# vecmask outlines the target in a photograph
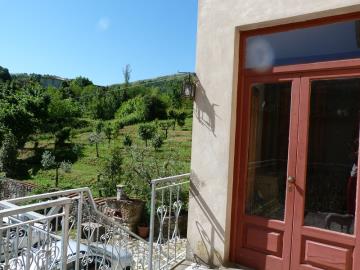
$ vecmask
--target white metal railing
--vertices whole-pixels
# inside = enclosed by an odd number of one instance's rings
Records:
[[[180,215],[184,213],[182,210],[188,201],[189,190],[188,190],[190,174],[179,175],[152,180],[151,212],[150,219],[150,225],[149,248],[150,253],[149,260],[149,269],[169,269],[178,263],[184,260],[186,255],[186,231],[181,231],[180,226],[181,217],[183,217],[182,223],[185,223],[185,229],[187,226],[187,215]]]
[[[122,225],[98,210],[89,188],[83,188],[29,196],[0,201],[0,270],[71,269],[117,270],[140,269],[170,269],[185,258],[186,238],[186,229],[181,228],[180,223],[186,223],[183,213],[184,203],[187,202],[189,178],[190,174],[152,180],[152,191],[149,242],[143,239]]]

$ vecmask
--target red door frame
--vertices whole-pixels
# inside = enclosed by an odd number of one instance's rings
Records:
[[[329,71],[307,72],[302,75],[301,80],[301,88],[300,103],[298,149],[297,160],[295,194],[294,205],[294,214],[293,227],[292,243],[291,262],[291,269],[315,270],[319,268],[312,267],[305,262],[302,263],[301,254],[305,239],[314,239],[315,243],[317,241],[330,244],[323,250],[329,250],[329,248],[339,255],[350,256],[351,253],[346,251],[354,249],[354,254],[353,259],[347,257],[349,266],[344,265],[344,269],[349,269],[351,263],[353,265],[352,269],[356,270],[360,268],[360,260],[359,256],[360,248],[359,244],[356,245],[356,239],[360,239],[360,216],[356,210],[354,226],[355,231],[353,235],[344,234],[328,230],[303,225],[304,221],[304,214],[306,187],[306,179],[308,152],[308,138],[309,124],[311,85],[311,80],[319,80],[340,78],[342,79],[355,77],[360,78],[360,66],[358,69],[354,68],[350,69],[341,69]],[[357,209],[360,207],[360,194],[357,193]],[[313,248],[321,250],[321,244],[315,244]],[[359,190],[360,183],[358,182],[357,189]],[[333,255],[335,259],[337,255]]]
[[[268,71],[260,74],[244,68],[245,40],[250,36],[275,32],[285,31],[298,28],[302,28],[342,21],[360,19],[360,13],[349,14],[319,19],[306,22],[292,24],[244,32],[241,33],[240,46],[239,76],[237,106],[237,116],[236,135],[234,165],[234,177],[232,207],[231,236],[230,249],[230,260],[234,262],[239,262],[239,250],[242,246],[243,239],[243,225],[245,197],[243,192],[244,188],[245,171],[247,158],[247,142],[248,138],[247,133],[249,124],[247,113],[249,109],[248,94],[248,88],[247,79],[251,77],[278,76],[283,75],[293,78],[300,76],[306,77],[319,76],[323,75],[328,76],[332,74],[338,76],[347,72],[351,73],[355,69],[360,68],[360,59],[341,60],[315,63],[284,66],[275,67]],[[360,239],[360,229],[355,231],[354,237],[340,237],[350,244],[355,244],[355,239]],[[358,243],[354,249],[354,265],[360,265],[360,246]],[[360,212],[360,185],[358,180],[357,193],[357,212]],[[299,241],[300,233],[295,230],[293,234],[293,241]],[[303,167],[307,156],[298,156]],[[360,228],[360,218],[355,219],[355,228]],[[307,122],[304,119],[300,119],[301,130]],[[300,144],[307,144],[307,134],[303,140]],[[310,234],[306,228],[302,228],[301,234],[304,231]],[[300,102],[305,102],[306,98],[302,97]],[[292,263],[292,268],[296,266],[293,263],[297,261],[294,259]],[[308,104],[301,103],[300,106],[308,106]],[[306,84],[306,79],[302,79],[301,82]],[[315,269],[306,267],[302,269]],[[322,232],[316,232],[321,234]]]
[[[269,245],[272,246],[272,254],[269,256],[263,256],[263,254],[246,248],[245,239],[240,239],[242,248],[236,254],[236,261],[242,261],[250,265],[256,265],[259,269],[266,264],[269,269],[279,269],[280,265],[290,265],[290,257],[292,230],[293,210],[294,192],[286,192],[286,197],[284,221],[270,220],[253,216],[249,216],[245,215],[245,203],[242,204],[242,208],[237,213],[241,224],[237,236],[244,235],[246,224],[256,225],[252,229],[255,227],[262,228],[268,227],[271,237]],[[290,120],[289,141],[287,175],[296,175],[296,166],[298,123],[298,119],[300,92],[300,79],[298,75],[297,77],[280,75],[278,76],[249,77],[245,84],[244,99],[247,111],[249,110],[250,98],[250,88],[253,83],[261,83],[292,82],[291,91],[291,109]],[[247,132],[243,133],[244,145],[246,153],[248,149],[250,114],[244,115],[242,129]],[[245,186],[246,172],[245,168],[239,171],[242,186]],[[245,198],[245,189],[242,189],[240,197]],[[247,155],[245,155],[242,164],[247,164]],[[257,243],[252,243],[253,248]]]

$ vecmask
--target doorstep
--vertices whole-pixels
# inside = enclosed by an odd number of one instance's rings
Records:
[[[228,267],[220,266],[222,267],[214,268],[210,268],[206,266],[197,264],[193,262],[189,261],[182,261],[184,262],[180,263],[173,268],[171,269],[176,270],[206,270],[210,269],[227,270],[254,270],[249,268],[242,266],[233,264]]]

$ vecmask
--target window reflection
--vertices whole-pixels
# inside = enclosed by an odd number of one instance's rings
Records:
[[[246,41],[246,68],[257,69],[266,69],[274,66],[296,64],[343,59],[360,58],[360,52],[359,21],[348,21],[342,22],[288,31],[250,37]]]
[[[246,214],[281,220],[284,220],[284,212],[288,149],[288,144],[290,116],[291,90],[291,82],[281,82],[283,83],[257,84],[251,88],[251,112],[248,156],[247,181],[246,208]]]
[[[305,225],[313,226],[350,234],[353,234],[353,226],[355,209],[357,170],[360,105],[360,79],[341,79],[337,80],[325,80],[311,82],[311,104],[309,134],[306,194]]]

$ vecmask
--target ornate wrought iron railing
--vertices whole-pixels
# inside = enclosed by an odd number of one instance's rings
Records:
[[[169,269],[185,258],[186,238],[186,220],[185,229],[181,228],[184,204],[187,200],[189,174],[154,180],[152,182],[152,192],[149,242],[140,237],[122,225],[98,210],[89,188],[83,188],[29,196],[0,201],[0,270],[67,269],[91,269],[100,270],[111,269],[115,270],[142,269]]]
[[[188,203],[189,185],[190,173],[180,175],[152,180],[152,188],[151,207],[150,224],[149,249],[150,253],[149,260],[149,268],[156,269],[169,269],[186,258],[186,239],[187,219],[186,204]]]

